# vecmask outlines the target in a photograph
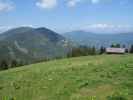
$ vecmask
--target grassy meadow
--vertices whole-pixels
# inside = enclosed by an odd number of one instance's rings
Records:
[[[133,100],[133,55],[102,55],[98,56],[94,56],[80,57],[67,59],[57,60],[30,65],[18,68],[10,69],[6,71],[1,71],[0,74],[0,100]]]

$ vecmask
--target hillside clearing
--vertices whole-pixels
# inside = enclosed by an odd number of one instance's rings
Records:
[[[6,71],[1,71],[0,74],[0,100],[132,100],[133,98],[133,55],[102,55],[98,56],[93,56],[83,57],[73,58],[67,59],[57,60],[25,66],[20,68],[11,69]],[[121,99],[116,99],[120,97]]]

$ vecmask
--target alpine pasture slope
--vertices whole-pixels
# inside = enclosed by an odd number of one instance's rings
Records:
[[[80,57],[67,59],[57,60],[42,63],[34,64],[26,66],[19,68],[12,69],[5,71],[1,71],[0,74],[0,100],[133,100],[133,55],[102,55],[98,56],[94,56]]]

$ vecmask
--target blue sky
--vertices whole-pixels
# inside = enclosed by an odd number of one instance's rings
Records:
[[[25,26],[42,27],[46,27],[54,30],[60,33],[69,31],[74,30],[82,30],[98,32],[118,32],[133,31],[133,0],[0,0],[0,31],[1,31],[14,27]]]

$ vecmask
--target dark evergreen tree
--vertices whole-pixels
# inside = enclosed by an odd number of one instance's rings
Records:
[[[80,46],[76,48],[72,48],[72,49],[67,55],[67,57],[76,57],[81,56],[94,55],[96,54],[96,49],[93,45],[93,47],[82,46]]]
[[[122,46],[119,44],[113,44],[109,47],[116,48],[120,48]]]
[[[115,44],[117,45],[114,47],[119,48],[122,46],[120,44]]]
[[[5,70],[8,69],[8,64],[6,60],[2,60],[0,64],[0,68],[1,70]]]
[[[126,48],[126,45],[122,45],[122,48]]]
[[[113,44],[112,43],[110,47],[112,47],[112,48],[116,46]]]
[[[133,45],[131,45],[129,52],[132,53],[133,53]]]
[[[16,60],[12,60],[11,65],[11,67],[18,67],[19,65],[17,61]]]
[[[100,50],[100,54],[106,53],[104,52],[106,51],[105,47],[101,46]]]

